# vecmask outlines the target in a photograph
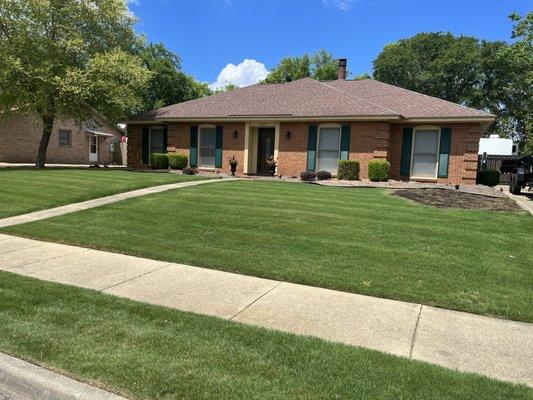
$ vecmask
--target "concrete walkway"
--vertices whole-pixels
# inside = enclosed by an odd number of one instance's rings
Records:
[[[40,367],[2,353],[0,353],[0,400],[26,400],[35,399],[58,400],[126,400],[125,398],[88,385]]]
[[[502,190],[505,195],[509,198],[513,200],[524,210],[528,212],[533,215],[533,191],[531,191],[527,188],[523,189],[519,195],[510,194],[508,186],[501,185],[497,187]]]
[[[314,336],[328,340],[377,350],[464,371],[479,373],[493,378],[533,386],[533,324],[524,323],[447,310],[405,302],[384,299],[270,280],[177,264],[139,258],[78,247],[49,243],[0,234],[0,269],[34,278],[87,288],[134,300],[207,315],[292,333]]]
[[[0,219],[0,228],[32,222],[72,213],[113,203],[132,198],[163,192],[170,190],[200,185],[204,184],[228,181],[230,179],[211,179],[207,180],[202,180],[182,182],[156,186],[131,191],[105,197],[98,198],[86,201],[34,212],[26,214]]]

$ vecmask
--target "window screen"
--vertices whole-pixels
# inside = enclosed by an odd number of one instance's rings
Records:
[[[438,155],[438,143],[439,135],[438,131],[424,130],[417,130],[415,133],[415,138],[413,151],[412,170],[411,175],[415,177],[421,177],[436,178]]]
[[[150,153],[163,153],[164,151],[164,139],[163,128],[151,128],[150,131]]]
[[[317,170],[322,170],[337,173],[340,148],[340,128],[332,127],[334,128],[320,128],[318,144]]]
[[[199,165],[202,167],[207,167],[214,168],[215,164],[215,127],[211,128],[201,128],[199,134]]]

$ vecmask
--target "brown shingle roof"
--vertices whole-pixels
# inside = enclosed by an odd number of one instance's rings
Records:
[[[411,118],[469,118],[473,117],[490,118],[491,114],[379,82],[371,79],[352,81],[345,80],[322,82],[307,78],[281,84],[259,84],[169,106],[138,115],[133,120],[142,121],[164,119],[179,119],[272,118],[285,119],[309,117],[313,118],[336,117],[367,117],[388,119]]]

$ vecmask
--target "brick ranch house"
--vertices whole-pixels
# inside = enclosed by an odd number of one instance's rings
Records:
[[[80,125],[72,120],[55,120],[47,152],[46,162],[54,164],[105,164],[122,163],[120,147],[120,142],[123,132],[116,126],[112,124],[99,114],[94,113]],[[35,163],[42,134],[42,122],[36,115],[13,112],[11,114],[0,119],[0,162],[13,163]]]
[[[188,155],[190,166],[205,170],[229,172],[228,159],[234,156],[238,163],[237,175],[267,173],[266,158],[271,155],[278,161],[277,175],[298,176],[303,171],[327,170],[335,174],[338,160],[359,160],[361,165],[360,178],[367,179],[367,163],[373,159],[387,159],[391,164],[391,179],[418,180],[457,184],[474,184],[476,179],[479,140],[487,127],[495,118],[492,114],[414,92],[370,79],[352,81],[345,79],[346,62],[341,59],[338,81],[321,82],[308,78],[280,84],[259,84],[169,106],[138,115],[128,123],[128,160],[131,167],[148,167],[150,152],[176,152]]]

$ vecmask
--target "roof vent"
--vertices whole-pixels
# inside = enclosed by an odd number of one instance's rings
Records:
[[[338,79],[341,80],[345,80],[346,78],[347,64],[347,60],[348,59],[342,58],[338,60],[339,65],[338,74]]]

